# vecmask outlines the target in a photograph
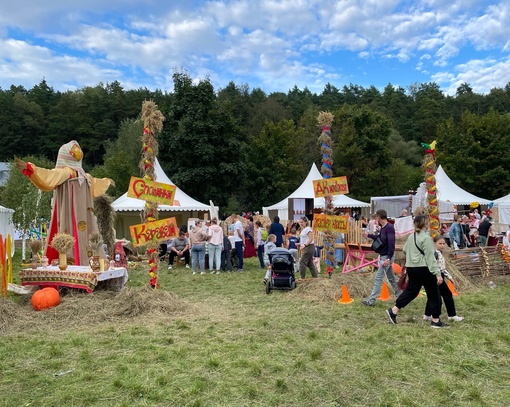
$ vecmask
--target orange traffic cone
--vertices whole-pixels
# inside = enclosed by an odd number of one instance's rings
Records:
[[[447,285],[451,292],[453,296],[457,296],[459,295],[456,291],[454,286],[450,280],[448,280]]]
[[[389,300],[390,298],[387,285],[385,281],[384,280],[382,287],[381,294],[378,298],[378,300],[385,301]]]
[[[347,289],[346,285],[344,284],[342,287],[342,294],[341,299],[338,300],[338,303],[345,304],[349,304],[353,302],[354,301],[350,296]]]

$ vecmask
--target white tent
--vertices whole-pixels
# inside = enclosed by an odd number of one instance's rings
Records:
[[[314,208],[324,208],[325,204],[324,198],[314,198],[313,182],[312,181],[323,178],[314,162],[306,178],[298,189],[297,189],[285,199],[269,207],[263,207],[263,214],[272,218],[275,211],[281,220],[289,220],[288,201],[290,198],[299,199],[313,198],[314,200]],[[356,208],[369,207],[369,204],[364,202],[355,200],[345,195],[333,195],[333,206],[336,208]]]
[[[177,187],[173,206],[159,204],[158,209],[160,219],[171,217],[176,217],[178,226],[187,224],[187,218],[204,218],[203,214],[199,216],[200,211],[210,213],[211,207],[192,198]],[[127,192],[112,203],[112,205],[117,215],[115,225],[117,238],[125,238],[130,240],[129,226],[142,223],[141,216],[146,201],[128,197]],[[155,161],[155,173],[156,177],[155,181],[166,184],[175,185],[164,172],[157,159]],[[218,208],[215,206],[217,214]]]
[[[500,198],[493,201],[495,206],[498,208],[499,222],[501,224],[509,224],[510,226],[510,194]]]
[[[15,210],[0,206],[0,233],[5,241],[9,234],[14,241],[15,235],[14,225],[12,221],[12,217]],[[14,244],[13,246],[12,254],[14,254]]]

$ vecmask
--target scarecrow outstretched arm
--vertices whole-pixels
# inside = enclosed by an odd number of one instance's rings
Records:
[[[22,171],[24,175],[28,177],[31,182],[39,189],[45,192],[50,192],[62,183],[75,176],[75,171],[69,168],[48,169],[40,168],[29,162],[25,162],[17,158],[16,159],[16,167]]]
[[[114,181],[108,178],[95,178],[89,174],[87,174],[88,178],[90,182],[90,186],[93,199],[105,193],[110,186],[115,186],[115,185]]]

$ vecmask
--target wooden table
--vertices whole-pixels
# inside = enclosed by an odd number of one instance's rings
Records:
[[[115,287],[123,287],[129,277],[126,268],[114,268],[101,272],[93,272],[89,266],[68,266],[66,270],[61,270],[56,266],[49,266],[47,267],[39,267],[35,269],[29,268],[20,270],[20,276],[22,285],[38,285],[44,287],[66,287],[78,289],[82,289],[88,292],[92,292],[100,282],[113,282]]]

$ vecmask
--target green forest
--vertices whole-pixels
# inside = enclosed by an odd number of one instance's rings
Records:
[[[279,201],[299,187],[314,161],[320,168],[321,158],[317,117],[320,111],[329,111],[335,116],[331,132],[333,140],[333,175],[347,177],[351,197],[368,202],[371,196],[400,195],[417,188],[424,176],[422,167],[423,151],[419,144],[437,141],[436,153],[437,161],[454,181],[465,190],[488,199],[495,199],[510,193],[510,82],[503,88],[494,88],[487,94],[476,94],[466,82],[459,86],[455,96],[445,95],[436,83],[414,83],[405,88],[388,84],[382,92],[373,86],[366,88],[351,83],[340,88],[328,83],[320,95],[295,87],[287,92],[266,93],[261,89],[231,82],[224,88],[216,90],[209,79],[195,81],[186,71],[173,72],[174,91],[150,90],[146,88],[125,90],[119,81],[65,92],[56,91],[44,80],[30,89],[13,85],[8,89],[0,89],[0,161],[11,161],[15,156],[31,160],[51,168],[61,145],[73,139],[79,142],[84,152],[83,167],[94,176],[112,178],[117,186],[108,192],[115,198],[126,192],[131,175],[139,176],[142,128],[139,118],[142,101],[154,100],[165,117],[163,132],[157,135],[160,163],[172,181],[189,195],[206,204],[210,199],[224,211],[255,211]],[[8,206],[12,191],[3,190],[0,204]]]

